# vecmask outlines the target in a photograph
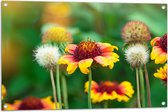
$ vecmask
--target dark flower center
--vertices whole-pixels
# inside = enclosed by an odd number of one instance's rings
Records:
[[[122,89],[117,83],[107,82],[104,82],[100,83],[99,88],[97,88],[97,91],[102,93],[106,92],[107,94],[111,94],[112,91],[114,91],[118,94],[123,94]]]
[[[165,34],[160,40],[159,44],[160,46],[163,50],[163,51],[167,52],[167,34]]]
[[[27,97],[29,98],[25,98],[22,102],[19,107],[19,110],[34,110],[43,109],[44,107],[40,99],[39,98],[31,97]]]
[[[97,42],[88,41],[84,41],[80,43],[74,52],[74,58],[78,61],[84,59],[93,58],[101,54],[101,50],[100,49],[96,43]]]

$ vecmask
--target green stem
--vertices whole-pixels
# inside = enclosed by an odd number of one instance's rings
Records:
[[[144,86],[145,88],[144,84],[144,80],[143,71],[141,67],[139,67],[139,71],[140,81],[141,95],[142,107],[145,107],[145,89]]]
[[[88,76],[89,78],[89,84],[88,97],[88,106],[91,110],[92,107],[91,100],[91,86],[92,76],[92,72],[90,67],[90,71],[88,75],[90,76]]]
[[[68,101],[68,97],[67,92],[68,94],[67,89],[67,87],[66,78],[64,74],[62,74],[61,77],[62,87],[63,91],[62,92],[64,104],[65,109],[68,109],[69,108]]]
[[[141,108],[141,103],[140,96],[140,92],[139,79],[138,68],[136,68],[136,81],[137,85],[136,83],[137,87],[137,100],[138,108]]]
[[[104,108],[108,108],[108,101],[104,101]]]
[[[56,109],[59,109],[57,107],[57,103],[56,90],[54,78],[52,69],[50,69],[50,74],[52,86],[53,92],[54,101],[55,103]]]
[[[56,81],[57,91],[58,97],[58,101],[60,105],[60,109],[62,109],[62,104],[61,95],[60,82],[60,78],[59,69],[59,65],[57,63],[56,68]]]
[[[148,106],[151,107],[152,106],[151,103],[151,97],[150,93],[151,95],[150,90],[150,85],[148,73],[147,68],[145,63],[144,66],[145,76],[147,89],[148,101]]]

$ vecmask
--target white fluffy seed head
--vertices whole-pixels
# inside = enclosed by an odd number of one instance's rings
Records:
[[[53,66],[57,64],[55,63],[57,63],[60,56],[59,48],[57,46],[53,46],[48,44],[44,45],[43,45],[39,47],[36,49],[34,54],[35,58],[39,65],[41,65],[41,66],[49,68],[49,69],[55,67]]]
[[[149,52],[147,51],[147,47],[143,46],[145,45],[137,44],[132,45],[128,46],[129,47],[125,50],[125,54],[127,62],[130,63],[131,66],[134,67],[139,67],[146,63],[147,63],[149,55]]]

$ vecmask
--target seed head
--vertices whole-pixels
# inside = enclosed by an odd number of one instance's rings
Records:
[[[149,54],[146,47],[144,45],[138,44],[134,44],[129,46],[128,47],[125,51],[125,54],[127,62],[130,63],[131,66],[134,67],[139,67],[146,63],[147,63],[149,55]]]
[[[60,55],[59,48],[57,46],[53,46],[48,44],[44,45],[41,46],[36,49],[34,54],[35,58],[38,63],[38,64],[42,66],[50,69],[54,67],[54,65],[56,65],[58,61]]]
[[[140,21],[132,21],[128,22],[123,28],[122,31],[122,36],[123,40],[127,43],[141,43],[149,41],[151,39],[150,32],[146,24]]]

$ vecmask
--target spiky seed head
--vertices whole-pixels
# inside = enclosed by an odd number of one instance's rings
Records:
[[[151,39],[150,32],[148,26],[144,23],[140,21],[131,21],[127,23],[126,24],[123,28],[122,31],[122,37],[125,42],[129,44],[130,43],[141,43],[149,41]]]

